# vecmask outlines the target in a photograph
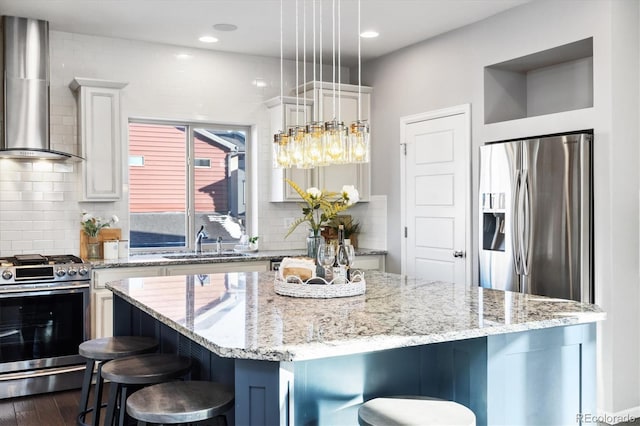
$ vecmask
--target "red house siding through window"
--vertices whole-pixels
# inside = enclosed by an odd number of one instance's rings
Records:
[[[186,139],[184,128],[161,125],[131,123],[129,127],[129,155],[144,157],[144,166],[129,166],[130,200],[130,213],[181,212],[186,211],[186,170],[185,166],[186,148]],[[226,159],[227,151],[218,146],[206,142],[196,135],[195,146],[195,158],[210,159],[211,167],[195,167],[195,208],[198,213],[217,212],[227,213],[228,209],[228,190],[226,178],[227,170]]]

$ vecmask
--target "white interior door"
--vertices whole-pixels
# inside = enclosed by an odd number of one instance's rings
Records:
[[[466,284],[471,275],[470,256],[466,256],[470,249],[470,181],[469,177],[470,161],[470,113],[468,104],[461,106],[405,118],[400,121],[403,145],[402,166],[403,173],[402,192],[403,206],[402,210],[404,241],[402,257],[402,270],[404,274],[428,279]]]

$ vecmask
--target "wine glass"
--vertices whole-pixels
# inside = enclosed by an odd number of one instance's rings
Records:
[[[345,247],[349,264],[350,269],[354,268],[355,259],[356,257],[355,253],[355,249],[352,245],[348,244],[349,245],[345,245]]]
[[[323,266],[325,278],[328,282],[330,279],[330,267],[333,263],[335,258],[335,250],[333,244],[327,243],[321,243],[318,249],[318,263]]]

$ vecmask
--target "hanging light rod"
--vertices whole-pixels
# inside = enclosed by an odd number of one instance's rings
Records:
[[[341,20],[342,4],[341,0],[331,0],[332,80],[331,84],[332,94],[332,108],[333,116],[326,122],[322,121],[322,93],[324,82],[319,83],[320,96],[316,96],[316,41],[319,47],[320,69],[320,80],[322,80],[322,72],[323,0],[295,0],[295,23],[287,22],[287,28],[295,27],[295,37],[286,37],[295,40],[296,60],[296,121],[289,129],[285,129],[285,114],[283,90],[284,80],[283,54],[284,50],[284,36],[283,1],[280,0],[280,79],[281,85],[280,98],[282,105],[283,128],[274,135],[273,152],[273,167],[278,168],[311,168],[336,164],[359,163],[368,163],[370,158],[369,123],[361,117],[361,0],[357,0],[357,28],[353,33],[358,41],[358,109],[357,120],[346,126],[341,118],[341,60],[342,24]],[[306,7],[307,3],[312,4],[313,11],[312,15],[313,65],[314,85],[314,119],[303,126],[299,121],[299,98],[300,94],[299,79],[299,32],[302,25],[303,36],[302,51],[304,86],[304,98],[302,103],[306,109],[306,50],[307,28]],[[303,5],[302,24],[300,26],[300,1]],[[319,11],[315,13],[318,5]]]

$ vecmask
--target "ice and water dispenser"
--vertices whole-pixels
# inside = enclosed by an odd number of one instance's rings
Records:
[[[505,193],[481,193],[481,201],[483,220],[482,246],[483,250],[501,251],[505,252]]]

